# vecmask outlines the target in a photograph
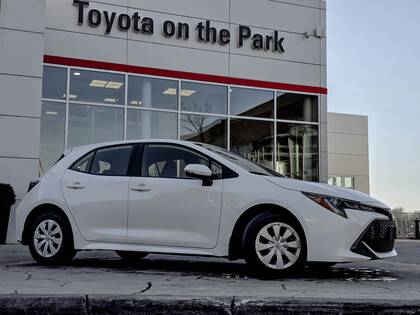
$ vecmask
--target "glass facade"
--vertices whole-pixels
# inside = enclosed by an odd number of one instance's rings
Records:
[[[354,182],[355,182],[355,178],[350,176],[329,176],[328,180],[328,184],[331,185],[346,188],[351,189],[355,189]]]
[[[269,89],[255,88],[130,74],[121,72],[92,70],[60,66],[44,65],[41,125],[40,170],[44,173],[58,159],[64,149],[86,144],[117,140],[154,138],[177,139],[207,143],[217,145],[277,171],[289,177],[314,181],[319,181],[319,114],[318,95],[291,93]]]

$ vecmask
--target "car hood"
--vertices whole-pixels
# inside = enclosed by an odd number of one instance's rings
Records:
[[[388,206],[372,197],[363,193],[353,190],[319,183],[300,180],[297,180],[286,178],[270,176],[265,176],[266,179],[274,184],[283,188],[291,190],[311,193],[324,195],[329,196],[361,202],[379,207],[385,208],[389,208]]]

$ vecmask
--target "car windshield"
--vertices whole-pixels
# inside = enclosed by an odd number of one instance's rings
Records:
[[[222,148],[215,146],[201,143],[197,143],[197,144],[214,153],[226,159],[242,168],[251,173],[261,175],[270,176],[287,177],[266,167],[240,156]]]

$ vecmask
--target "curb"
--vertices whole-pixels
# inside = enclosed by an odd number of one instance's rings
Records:
[[[131,296],[123,295],[119,296],[97,295],[56,295],[52,296],[42,295],[0,295],[0,314],[152,314],[196,314],[200,313],[211,314],[296,314],[317,314],[321,313],[338,314],[416,314],[420,313],[420,302],[406,301],[372,300],[337,300],[333,301],[325,299],[271,298],[263,298],[259,299],[242,297],[223,298],[219,297],[175,296]]]

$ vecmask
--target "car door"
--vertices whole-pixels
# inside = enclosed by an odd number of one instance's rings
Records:
[[[127,226],[128,196],[128,188],[130,177],[126,175],[132,157],[134,145],[122,145],[117,146],[101,148],[90,153],[78,161],[69,169],[65,173],[61,181],[61,186],[65,199],[84,239],[91,241],[120,242],[126,242]]]
[[[127,242],[158,245],[204,248],[213,248],[217,242],[221,209],[223,186],[223,179],[214,179],[212,186],[203,186],[201,180],[189,178],[185,175],[184,169],[187,164],[204,164],[210,166],[208,158],[188,148],[171,144],[145,144],[141,164],[141,176],[131,178],[129,188],[129,205]]]

